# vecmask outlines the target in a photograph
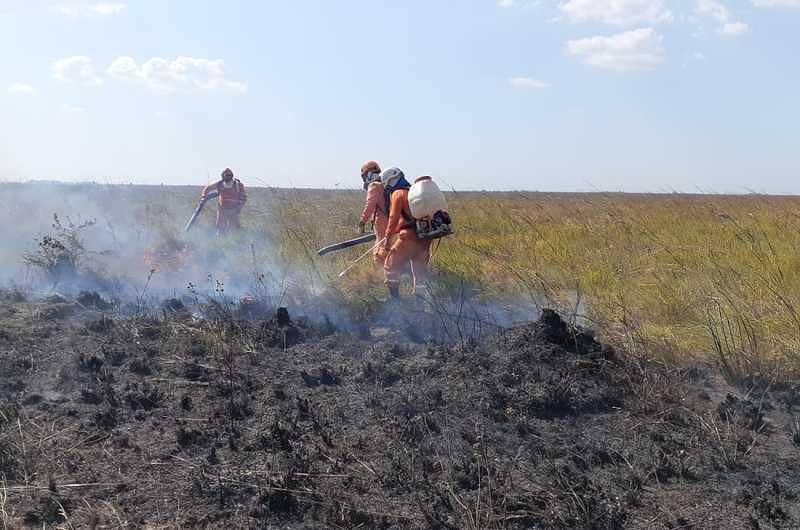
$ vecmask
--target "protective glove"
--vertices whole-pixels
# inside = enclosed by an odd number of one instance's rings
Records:
[[[386,258],[388,254],[388,247],[386,242],[384,240],[384,242],[380,244],[376,250],[375,254],[377,258],[381,261],[385,261]]]

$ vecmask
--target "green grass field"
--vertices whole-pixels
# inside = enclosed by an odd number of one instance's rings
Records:
[[[449,197],[459,234],[442,242],[433,258],[440,282],[454,289],[463,280],[483,296],[516,295],[546,302],[568,313],[574,311],[578,302],[606,339],[633,352],[645,352],[668,356],[716,357],[733,376],[753,375],[787,377],[786,369],[798,366],[800,291],[800,200],[789,197],[662,195],[501,193],[456,193]],[[355,223],[360,195],[281,192],[280,215],[293,230],[284,234],[281,247],[288,259],[303,260],[308,250],[302,242],[318,243],[349,236]],[[342,290],[363,297],[364,286],[374,286],[379,280],[368,265],[344,281]],[[352,254],[313,262],[329,278]],[[327,213],[332,222],[308,223],[305,211],[313,210],[312,218],[325,219],[325,209],[312,206],[334,201],[337,207]]]
[[[579,306],[605,340],[632,352],[674,357],[693,356],[718,359],[731,376],[792,377],[797,367],[800,342],[800,199],[792,197],[746,196],[506,193],[450,193],[448,198],[458,233],[437,245],[433,259],[439,294],[463,293],[465,285],[475,298],[516,297],[555,306],[565,313],[574,313]],[[271,263],[314,292],[335,291],[351,308],[373,307],[383,294],[381,272],[367,259],[341,280],[336,275],[366,248],[359,247],[324,257],[315,256],[317,247],[354,236],[362,199],[360,191],[253,189],[243,218],[244,232],[220,242],[215,250],[246,269],[252,264]],[[68,186],[57,191],[26,185],[3,184],[3,191],[13,197],[6,215],[19,216],[35,208],[43,219],[55,212],[65,214],[79,211],[124,234],[126,249],[147,248],[166,238],[184,238],[181,229],[192,210],[200,187]],[[207,239],[216,207],[207,208],[188,240],[196,246]],[[34,233],[32,221],[24,230]]]

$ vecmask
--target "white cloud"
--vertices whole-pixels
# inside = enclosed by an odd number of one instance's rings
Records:
[[[753,5],[760,7],[800,7],[800,0],[752,0]]]
[[[497,0],[497,3],[498,7],[504,7],[502,8],[512,7],[516,5],[516,4],[515,0]]]
[[[30,85],[22,83],[12,83],[8,88],[8,92],[14,94],[33,94],[36,92],[35,88]]]
[[[725,36],[738,36],[749,32],[749,27],[747,24],[740,22],[734,22],[730,23],[726,23],[720,28],[719,33]]]
[[[99,3],[89,7],[90,11],[102,15],[107,16],[120,14],[127,9],[127,5],[118,3]]]
[[[240,82],[227,79],[225,75],[225,65],[222,59],[211,60],[203,58],[181,57],[171,60],[158,57],[154,57],[139,65],[133,57],[122,56],[115,58],[108,69],[108,74],[115,79],[144,85],[152,91],[158,93],[167,94],[179,91],[219,91],[242,92],[246,91],[246,85]]]
[[[652,28],[641,28],[609,36],[600,36],[568,41],[566,47],[566,52],[570,55],[581,58],[584,63],[597,68],[619,71],[634,71],[651,70],[664,61],[663,37]]]
[[[61,112],[65,114],[74,115],[83,114],[86,109],[82,107],[70,105],[71,104],[62,104],[61,108]]]
[[[653,23],[669,22],[673,20],[673,15],[667,6],[665,0],[569,0],[559,5],[560,10],[573,22],[598,22],[615,25],[626,26],[642,23]]]
[[[750,31],[748,24],[738,21],[731,21],[731,15],[727,7],[717,0],[697,0],[695,10],[697,15],[710,17],[716,19],[720,24],[718,28],[717,33],[721,35],[730,37],[742,35]]]
[[[111,16],[120,14],[127,9],[127,4],[121,3],[102,3],[85,4],[81,3],[63,3],[53,7],[54,11],[63,15],[74,17],[95,15],[104,16]]]
[[[98,86],[102,85],[102,79],[96,75],[93,62],[91,58],[83,56],[73,56],[57,60],[52,67],[52,75],[54,79],[62,82],[75,83],[84,86]]]
[[[538,89],[547,88],[551,85],[546,82],[526,77],[515,77],[513,78],[509,78],[508,82],[512,87],[519,88],[529,88]]]
[[[729,11],[725,6],[716,0],[698,0],[695,8],[695,12],[700,15],[713,17],[714,18],[721,22],[726,22],[729,18]]]

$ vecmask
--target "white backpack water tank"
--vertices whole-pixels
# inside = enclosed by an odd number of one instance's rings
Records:
[[[433,216],[437,211],[447,211],[447,203],[444,195],[434,181],[428,176],[417,178],[411,187],[408,195],[409,205],[412,216],[417,219],[421,219]]]

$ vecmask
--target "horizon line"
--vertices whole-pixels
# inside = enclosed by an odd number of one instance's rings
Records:
[[[596,195],[608,194],[621,195],[673,195],[696,196],[760,196],[793,198],[800,197],[800,193],[782,193],[760,192],[753,190],[738,192],[703,191],[699,190],[690,192],[677,190],[665,191],[635,191],[613,190],[572,191],[560,190],[548,190],[517,188],[501,189],[479,189],[475,188],[465,189],[452,188],[441,188],[445,193],[518,193]],[[0,185],[44,185],[130,187],[169,187],[174,188],[193,187],[203,187],[208,184],[194,184],[140,183],[104,182],[93,180],[67,181],[48,179],[12,179],[0,178]],[[322,191],[333,192],[348,192],[363,191],[360,187],[346,188],[342,187],[284,186],[272,186],[260,184],[246,184],[246,189],[283,190]]]

